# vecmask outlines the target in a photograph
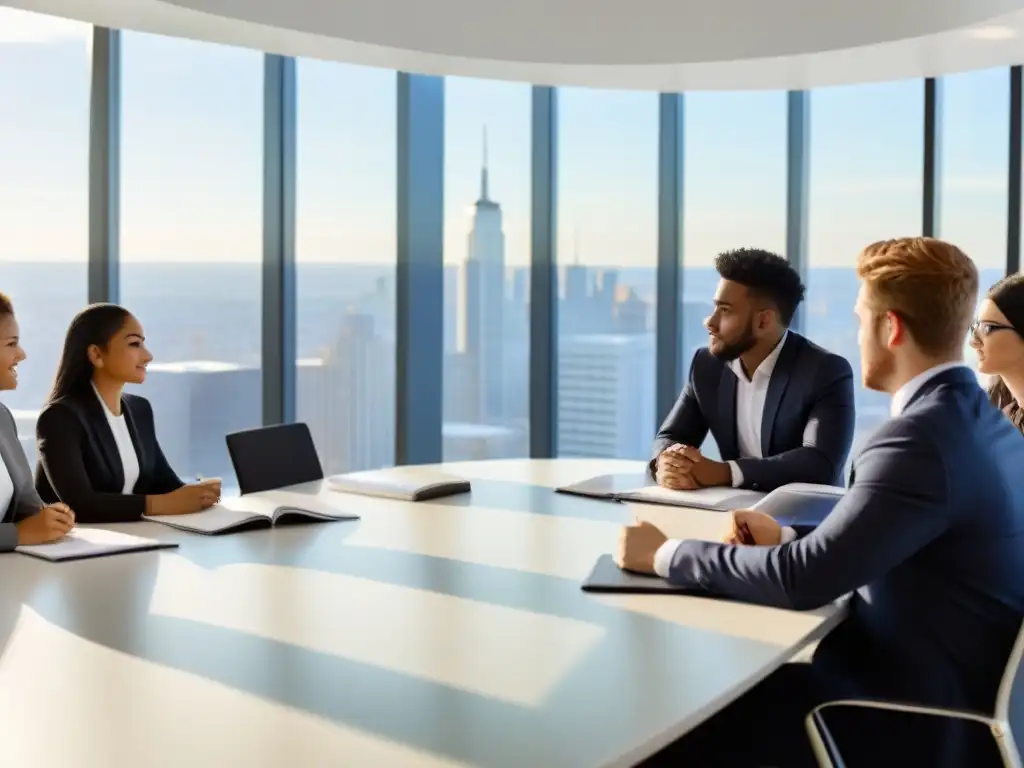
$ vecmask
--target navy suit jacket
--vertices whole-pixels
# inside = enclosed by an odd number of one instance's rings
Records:
[[[737,377],[727,363],[711,354],[706,347],[697,351],[690,365],[688,382],[664,422],[655,439],[650,469],[654,471],[659,454],[675,442],[699,448],[710,430],[723,461],[735,460],[743,475],[743,488],[770,491],[786,483],[801,482],[843,486],[843,469],[852,444],[855,422],[853,375],[848,360],[816,345],[790,330],[771,376],[763,412],[761,437],[763,458],[740,458],[736,422]]]
[[[762,604],[800,610],[817,608],[853,591],[848,619],[820,643],[813,662],[836,695],[885,698],[992,713],[998,685],[1024,613],[1024,443],[1018,430],[989,402],[970,369],[960,367],[940,373],[923,385],[900,415],[883,424],[855,460],[850,485],[843,499],[816,528],[798,528],[796,541],[775,547],[741,546],[685,541],[674,554],[669,580],[716,594]]]

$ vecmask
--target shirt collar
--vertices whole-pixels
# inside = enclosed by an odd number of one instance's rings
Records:
[[[965,366],[962,362],[951,362],[938,365],[924,371],[907,382],[894,393],[891,402],[891,416],[895,417],[900,415],[920,389],[929,381],[936,376],[946,371]]]
[[[788,331],[786,331],[774,348],[753,373],[750,378],[751,381],[756,375],[762,375],[770,377],[776,365],[782,349],[785,344],[788,337]],[[731,369],[737,377],[745,381],[747,380],[740,358],[736,358],[728,363]]]

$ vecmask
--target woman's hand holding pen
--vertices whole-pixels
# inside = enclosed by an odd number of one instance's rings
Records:
[[[219,502],[222,490],[222,482],[220,478],[205,478],[199,474],[196,479],[196,484],[205,487],[215,495],[214,503]]]
[[[220,500],[221,482],[218,478],[200,479],[197,483],[185,485],[172,492],[159,496],[150,496],[150,510],[146,513],[151,516],[189,514],[198,512],[208,509],[216,504]]]

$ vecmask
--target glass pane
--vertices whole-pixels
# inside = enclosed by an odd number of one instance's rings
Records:
[[[306,59],[298,61],[297,198],[297,418],[310,426],[326,474],[393,465],[395,437],[396,105],[396,74],[391,71]]]
[[[847,358],[854,369],[857,421],[852,457],[865,439],[889,417],[889,396],[865,389],[860,383],[860,360],[854,306],[859,287],[854,265],[861,248],[877,240],[920,234],[922,223],[923,83],[919,80],[826,88],[811,93],[809,266],[805,321],[810,339]]]
[[[451,77],[446,80],[445,153],[444,421],[443,430],[444,459],[449,461],[520,457],[528,455],[531,86],[524,84]]]
[[[568,88],[559,90],[557,252],[559,267],[558,452],[563,456],[647,459],[658,420],[654,408],[655,385],[654,324],[657,247],[658,141],[658,94]]]
[[[980,272],[980,299],[1005,272],[1008,193],[1009,133],[1009,68],[1000,68],[953,75],[942,79],[942,178],[939,234],[944,238],[956,244],[974,260]],[[978,363],[975,351],[965,341],[965,360],[976,369]]]
[[[261,424],[261,325],[263,56],[255,51],[126,31],[122,39],[121,303],[142,322],[154,358],[142,393],[152,402],[160,443],[173,468],[186,482],[199,474],[224,477],[225,492],[238,490],[225,445],[224,434]]]
[[[683,342],[681,351],[684,377],[695,352],[708,344],[703,322],[712,312],[712,301],[719,277],[713,266],[716,254],[741,247],[759,247],[784,255],[786,243],[786,156],[787,100],[785,92],[697,92],[686,95],[685,111],[684,209],[685,213],[682,288]],[[710,435],[702,450],[713,459],[720,455]]]
[[[14,413],[20,439],[31,464],[35,463],[35,421],[51,387],[68,322],[87,301],[89,90],[91,25],[0,7],[0,87],[0,263],[3,273],[0,288],[13,302],[27,359],[18,366],[18,390],[3,393],[2,400]]]

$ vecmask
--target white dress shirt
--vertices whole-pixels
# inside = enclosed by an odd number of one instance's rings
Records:
[[[890,414],[894,418],[900,415],[917,392],[932,378],[946,371],[965,366],[963,362],[950,362],[935,366],[919,374],[907,382],[894,393],[891,401]]]
[[[788,336],[788,330],[775,347],[748,379],[739,358],[730,362],[729,366],[737,378],[735,409],[736,419],[736,432],[740,458],[763,458],[761,443],[764,409],[770,380],[779,356]],[[743,482],[743,474],[736,461],[729,461],[732,487],[740,487]]]
[[[898,417],[921,388],[934,377],[949,370],[964,366],[963,362],[951,362],[935,366],[919,374],[900,387],[892,396],[890,412],[892,418]],[[669,539],[661,546],[655,554],[654,567],[656,574],[664,578],[668,577],[673,557],[681,541],[674,539]],[[795,540],[797,533],[791,526],[782,527],[780,544],[785,544]]]
[[[138,458],[126,420],[123,407],[120,415],[115,415],[109,408],[94,385],[94,391],[101,404],[114,437],[121,463],[124,477],[124,485],[122,491],[124,495],[132,494],[140,472]]]
[[[14,495],[14,488],[12,479],[4,461],[0,460],[0,521],[5,520],[7,510],[10,505]],[[6,522],[14,522],[13,519]]]

